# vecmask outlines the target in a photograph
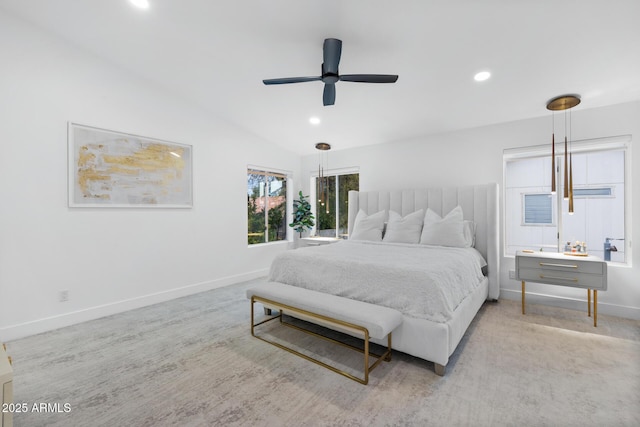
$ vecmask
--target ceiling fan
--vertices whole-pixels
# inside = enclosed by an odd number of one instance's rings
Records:
[[[398,75],[369,74],[358,74],[340,75],[338,71],[338,66],[340,61],[342,45],[342,41],[338,39],[330,38],[324,40],[323,47],[323,62],[321,70],[321,76],[309,77],[297,77],[268,79],[262,80],[265,85],[287,84],[314,81],[321,81],[324,83],[323,102],[324,106],[330,105],[334,105],[336,95],[335,82],[342,81],[368,83],[394,83],[398,80]]]

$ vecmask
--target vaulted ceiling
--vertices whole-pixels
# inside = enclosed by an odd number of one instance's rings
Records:
[[[547,115],[546,102],[552,97],[567,93],[581,94],[582,102],[577,108],[592,108],[640,99],[640,0],[540,0],[532,1],[496,0],[325,0],[321,1],[273,0],[214,1],[210,0],[150,0],[149,10],[137,9],[127,0],[0,0],[0,10],[20,17],[195,104],[266,139],[301,154],[313,153],[316,141],[327,141],[337,150]],[[324,38],[340,38],[343,42],[340,72],[346,74],[371,73],[400,75],[396,84],[337,83],[336,105],[323,107],[321,82],[313,82],[265,87],[261,79],[319,75],[322,61],[322,45]],[[478,83],[472,78],[478,71],[491,71],[491,79]],[[308,122],[312,115],[322,120],[317,126]]]

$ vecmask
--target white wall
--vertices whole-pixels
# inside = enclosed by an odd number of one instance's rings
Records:
[[[292,244],[284,243],[248,248],[246,241],[246,169],[248,164],[268,166],[293,172],[295,180],[299,178],[300,157],[275,146],[216,118],[158,87],[6,14],[0,14],[0,143],[2,148],[0,162],[0,340],[7,340],[89,319],[266,274],[272,258]],[[67,207],[67,121],[193,145],[194,160],[194,205],[192,209],[71,209]],[[69,290],[69,302],[58,302],[59,290]]]
[[[360,190],[415,188],[427,186],[461,185],[488,182],[498,182],[503,188],[503,149],[550,143],[549,129],[551,117],[545,113],[544,96],[541,100],[541,118],[508,123],[457,132],[342,151],[336,143],[330,154],[330,162],[333,168],[360,166]],[[632,138],[631,161],[633,183],[640,183],[640,149],[633,150],[634,140],[640,138],[640,102],[636,102],[595,109],[587,109],[589,99],[584,99],[582,104],[573,111],[573,139],[578,140],[630,134]],[[599,312],[640,319],[640,250],[636,249],[632,254],[632,267],[609,266],[609,290],[599,293]],[[527,286],[527,301],[544,303],[579,309],[586,309],[586,291],[577,289],[535,284]],[[514,257],[504,257],[501,261],[501,297],[516,299],[520,297],[520,283],[509,278],[508,271],[514,269]],[[631,218],[627,218],[627,229],[631,229],[631,223],[640,224],[640,185],[632,185],[628,182],[632,195]],[[303,158],[302,173],[308,175],[317,168],[317,156],[311,155]],[[632,230],[632,240],[640,243],[640,225]],[[501,217],[501,233],[503,233],[503,221]]]
[[[6,14],[0,14],[0,147],[0,340],[8,340],[112,313],[264,275],[274,256],[292,245],[285,243],[248,248],[246,242],[245,180],[247,163],[293,171],[296,189],[302,185],[308,193],[309,173],[317,168],[317,155],[304,157],[301,172],[299,157],[207,114],[203,110],[131,74]],[[185,210],[153,209],[71,209],[67,207],[67,155],[66,126],[69,121],[194,145],[194,208]],[[362,190],[502,181],[502,149],[539,144],[548,141],[548,116],[537,119],[345,151],[334,145],[329,157],[333,168],[359,166]],[[579,106],[572,116],[575,140],[624,134],[640,135],[640,102],[589,110]],[[601,312],[640,318],[640,285],[632,279],[640,276],[640,250],[633,251],[633,268],[610,267],[609,291],[600,293]],[[550,295],[544,301],[582,309],[583,296],[579,290],[530,284],[532,294]],[[508,279],[508,270],[513,268],[513,258],[502,259],[503,297],[519,298],[519,283]],[[633,222],[640,224],[640,184],[633,187]],[[632,150],[633,181],[640,182],[640,152]],[[58,302],[58,291],[69,290],[69,302]],[[632,233],[638,242],[639,226]]]

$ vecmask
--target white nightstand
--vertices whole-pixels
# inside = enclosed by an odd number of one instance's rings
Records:
[[[559,253],[535,252],[529,252],[517,251],[515,264],[516,278],[522,282],[522,314],[525,314],[525,281],[562,286],[574,287],[587,289],[588,315],[591,316],[591,292],[593,289],[593,311],[594,327],[597,327],[597,294],[598,290],[606,291],[607,287],[607,263],[594,256],[576,256]]]
[[[301,241],[301,246],[317,246],[330,244],[338,242],[344,239],[330,237],[305,237],[300,239]]]

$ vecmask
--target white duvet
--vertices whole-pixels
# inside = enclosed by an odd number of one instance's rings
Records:
[[[486,264],[481,254],[473,248],[455,248],[408,244],[397,244],[356,241],[342,241],[334,244],[296,249],[279,254],[273,262],[269,274],[269,280],[297,286],[392,308],[407,316],[442,323],[448,321],[459,304],[480,285],[484,277],[481,270]]]

